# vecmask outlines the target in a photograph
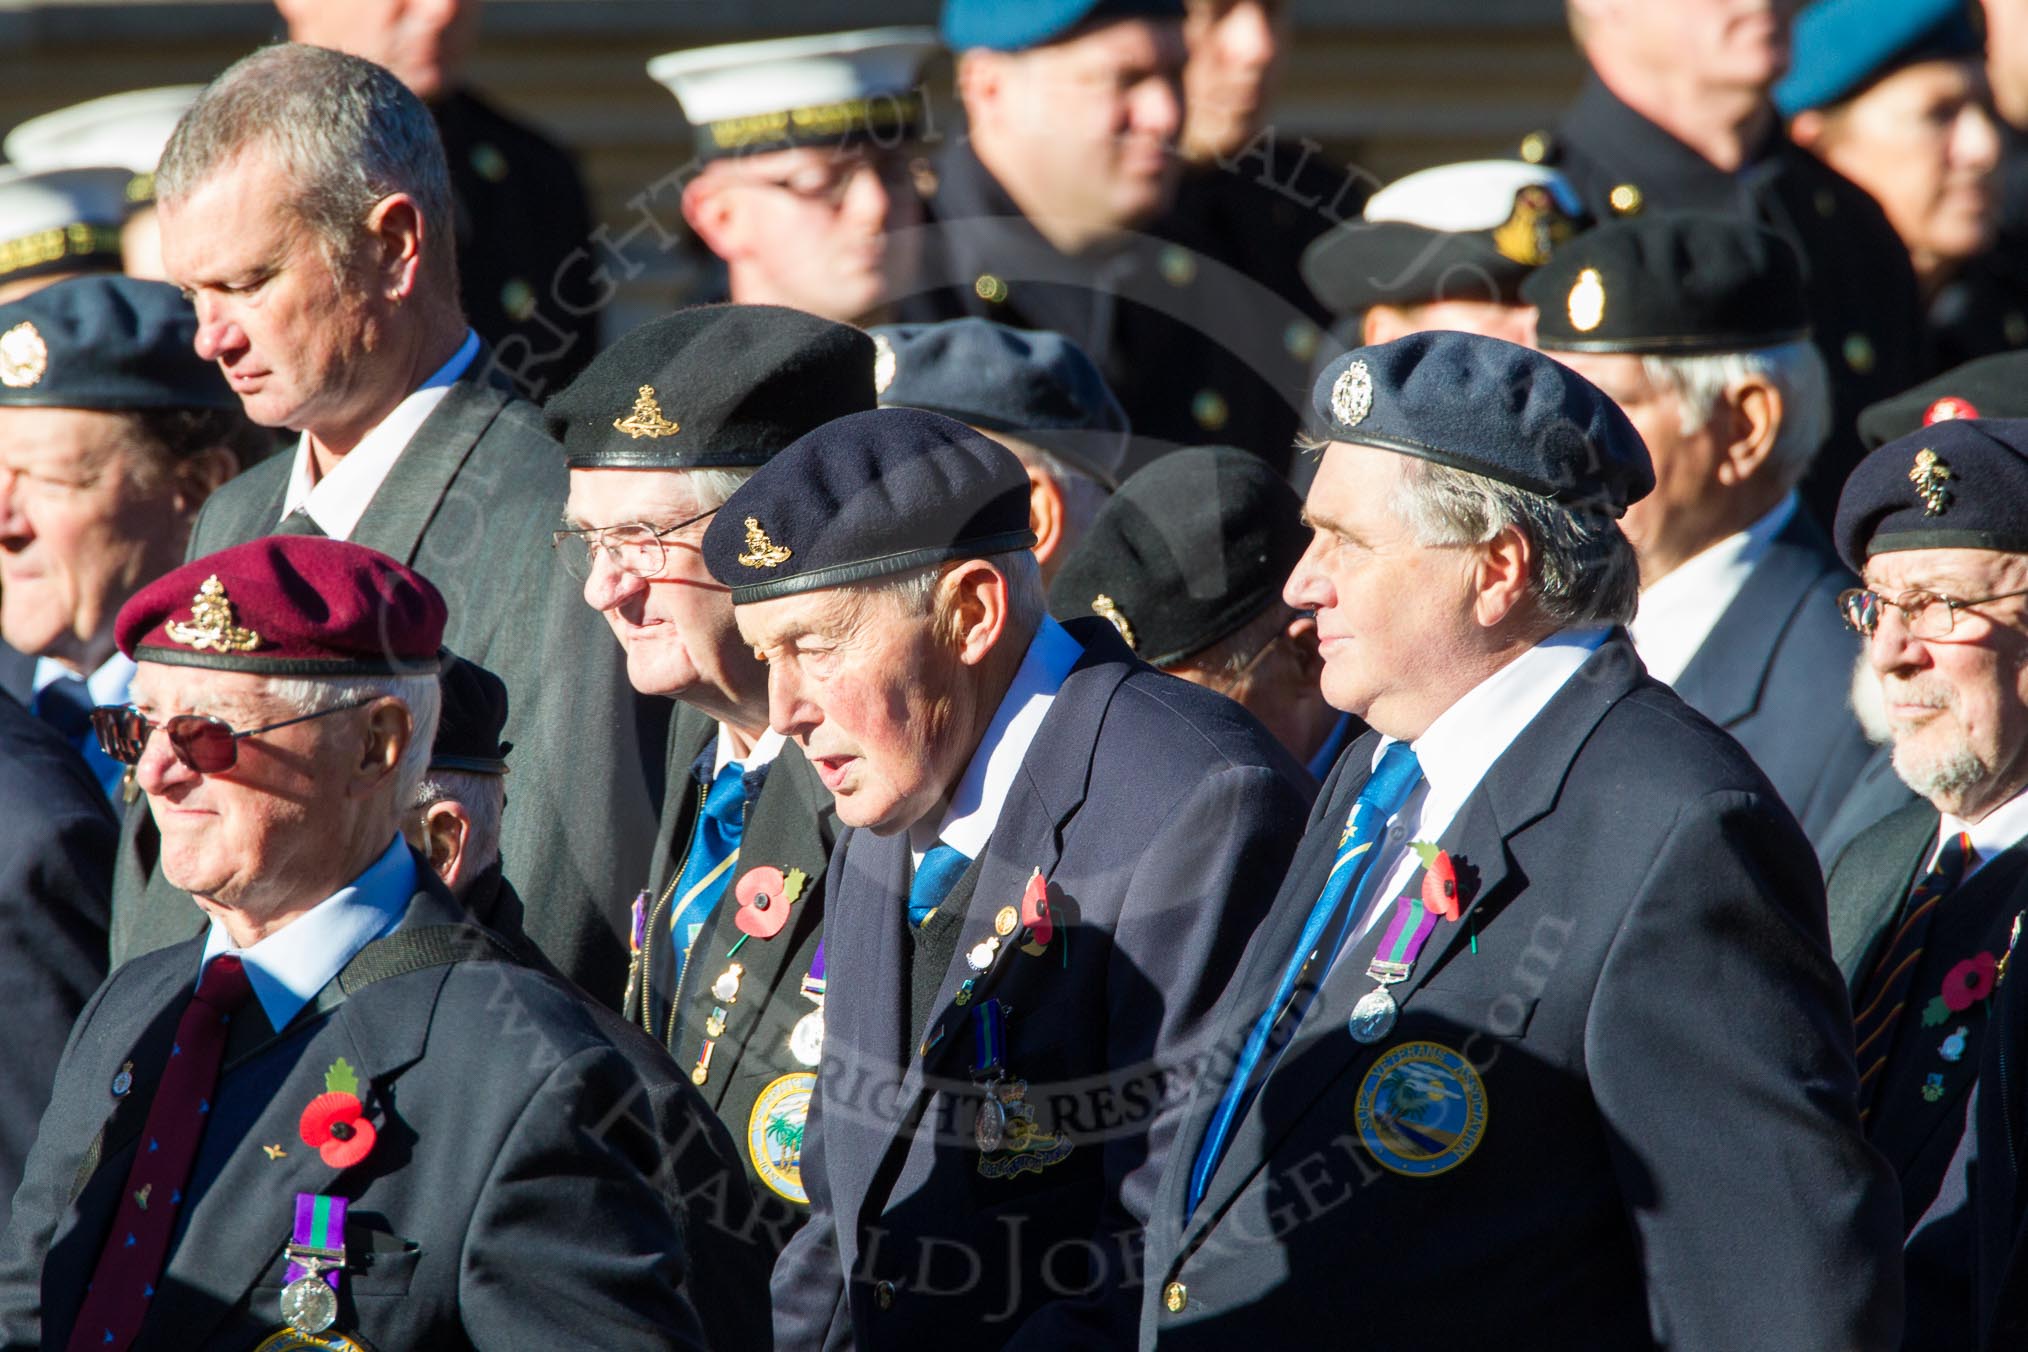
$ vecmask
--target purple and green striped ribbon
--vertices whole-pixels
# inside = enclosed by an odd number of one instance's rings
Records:
[[[315,1250],[336,1252],[342,1250],[344,1225],[348,1203],[347,1198],[299,1192],[296,1196],[293,1241],[295,1245]],[[291,1283],[308,1274],[309,1268],[292,1260],[285,1274],[285,1283]],[[340,1268],[332,1267],[317,1274],[338,1292],[342,1273]]]
[[[1396,913],[1386,930],[1367,975],[1384,982],[1390,976],[1405,977],[1418,960],[1422,950],[1436,926],[1437,915],[1425,907],[1418,896],[1404,896],[1398,899]]]

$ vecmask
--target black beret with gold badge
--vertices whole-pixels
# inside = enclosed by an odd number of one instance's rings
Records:
[[[666,469],[754,467],[826,421],[875,408],[874,343],[862,330],[787,307],[730,304],[690,308],[642,325],[616,341],[544,407],[550,434],[562,442],[571,469]]]
[[[1801,262],[1793,247],[1774,231],[1732,215],[1688,211],[1649,213],[1606,223],[1573,239],[1521,285],[1522,297],[1539,308],[1537,345],[1545,351],[1681,355],[1752,350],[1807,339],[1810,323]]]

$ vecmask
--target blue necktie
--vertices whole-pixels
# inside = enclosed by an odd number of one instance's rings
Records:
[[[908,898],[908,917],[911,926],[918,926],[943,902],[971,862],[970,858],[955,847],[939,842],[926,852],[916,868]]]
[[[114,801],[126,767],[104,753],[98,744],[90,722],[93,700],[85,679],[75,676],[62,676],[37,690],[31,702],[31,711],[73,746],[79,753],[110,801]]]
[[[1354,802],[1335,861],[1269,1004],[1252,1028],[1194,1161],[1185,1215],[1194,1214],[1251,1090],[1252,1081],[1278,1020],[1292,1001],[1300,977],[1313,957],[1333,957],[1368,877],[1374,849],[1390,818],[1398,811],[1422,776],[1418,762],[1408,742],[1393,742],[1383,752],[1380,762]],[[1303,1010],[1291,1010],[1290,1037]],[[1334,942],[1324,944],[1327,926],[1333,932]]]
[[[676,961],[670,989],[676,989],[689,954],[692,932],[702,927],[726,891],[737,857],[743,827],[744,771],[739,764],[729,764],[718,772],[707,793],[693,832],[690,849],[675,891],[669,922]]]

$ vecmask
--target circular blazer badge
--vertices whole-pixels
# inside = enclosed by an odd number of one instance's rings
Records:
[[[817,1076],[812,1071],[800,1071],[781,1076],[767,1085],[758,1096],[751,1113],[746,1134],[746,1145],[758,1176],[771,1190],[803,1206],[810,1202],[799,1173],[806,1119]]]
[[[1384,1168],[1407,1177],[1427,1177],[1447,1172],[1462,1163],[1481,1143],[1487,1124],[1487,1097],[1481,1077],[1462,1055],[1440,1044],[1425,1041],[1400,1044],[1384,1053],[1368,1071],[1359,1088],[1355,1109],[1355,1121],[1364,1146]]]
[[[270,1334],[255,1347],[254,1352],[373,1352],[371,1346],[360,1339],[335,1331],[313,1334],[304,1333],[292,1328],[281,1328]]]

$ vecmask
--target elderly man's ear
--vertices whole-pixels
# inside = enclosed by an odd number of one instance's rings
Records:
[[[1009,619],[1010,594],[1007,578],[999,569],[982,560],[965,560],[954,567],[940,580],[944,604],[940,607],[960,661],[971,667],[983,662],[1006,631]]]
[[[364,795],[377,791],[399,761],[413,734],[413,724],[409,710],[400,700],[389,697],[376,700],[367,710],[366,730],[355,769],[356,790]]]
[[[447,887],[455,893],[465,874],[466,849],[471,839],[472,819],[464,804],[454,799],[444,799],[432,804],[425,810],[421,825],[423,841],[413,842],[426,853],[429,865]]]

